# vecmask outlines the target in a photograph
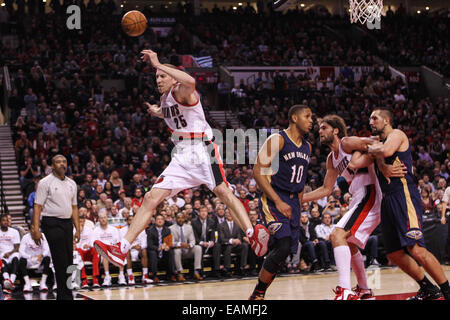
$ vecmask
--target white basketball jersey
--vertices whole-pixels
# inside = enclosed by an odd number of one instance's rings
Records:
[[[345,179],[349,186],[349,191],[353,196],[358,190],[363,190],[366,185],[374,184],[377,185],[377,180],[375,172],[374,165],[372,164],[367,168],[358,169],[354,171],[347,167],[351,159],[352,155],[343,151],[340,143],[339,145],[339,153],[336,159],[333,151],[331,155],[333,163],[333,167],[338,170],[339,175]]]
[[[195,90],[195,94],[198,100],[196,104],[190,105],[184,105],[176,100],[173,94],[173,87],[170,93],[161,95],[161,106],[164,119],[170,131],[175,135],[179,135],[185,137],[201,137],[206,136],[206,140],[211,140],[213,136],[211,127],[210,127],[205,118],[204,112],[201,103],[199,94]]]

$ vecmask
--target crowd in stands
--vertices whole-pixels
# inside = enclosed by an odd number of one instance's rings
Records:
[[[173,145],[164,122],[147,114],[142,102],[157,103],[159,95],[155,89],[154,70],[140,61],[138,53],[147,44],[134,42],[119,34],[112,28],[114,17],[106,19],[94,10],[113,10],[112,6],[101,9],[87,6],[87,13],[94,19],[101,19],[103,28],[94,23],[83,25],[83,33],[72,33],[62,41],[69,31],[54,26],[61,21],[57,14],[49,14],[43,19],[27,16],[19,26],[20,46],[17,51],[6,44],[1,48],[3,61],[12,61],[13,91],[9,98],[21,186],[28,205],[27,212],[32,215],[34,191],[39,179],[51,173],[51,157],[57,154],[65,155],[69,164],[67,173],[78,185],[78,204],[86,235],[85,241],[76,252],[89,250],[90,254],[80,253],[82,260],[91,260],[98,264],[95,251],[91,253],[93,234],[126,228],[142,203],[143,197],[169,163]],[[305,59],[312,59],[312,64],[330,63],[344,66],[338,78],[330,77],[325,83],[308,75],[284,75],[279,72],[260,74],[254,83],[239,85],[232,94],[231,105],[239,111],[240,127],[268,130],[287,128],[287,115],[290,105],[304,103],[311,107],[318,120],[328,113],[336,113],[346,121],[349,135],[370,136],[369,115],[375,107],[390,107],[395,115],[395,125],[406,132],[411,142],[415,173],[422,196],[425,214],[440,217],[443,193],[449,183],[450,165],[449,99],[417,98],[411,94],[406,83],[399,77],[393,77],[388,68],[375,64],[357,80],[351,64],[359,64],[347,50],[324,40],[325,36],[314,19],[296,19],[298,25],[292,27],[290,20],[264,22],[255,14],[254,20],[220,21],[206,29],[210,14],[186,30],[179,24],[177,37],[168,37],[155,48],[162,60],[170,61],[172,54],[196,49],[203,54],[216,54],[192,46],[188,39],[193,34],[217,51],[216,61],[225,64],[271,64],[275,61],[289,65],[301,65]],[[168,281],[185,281],[182,270],[186,268],[186,259],[191,261],[192,278],[199,281],[204,278],[203,267],[209,262],[214,276],[256,275],[262,263],[249,248],[247,238],[231,220],[228,210],[212,192],[203,187],[187,190],[162,203],[146,232],[133,246],[137,254],[132,252],[129,260],[142,259],[143,282],[160,282],[158,271],[165,270]],[[331,196],[302,206],[300,246],[297,254],[289,256],[284,272],[310,272],[335,270],[329,236],[338,220],[345,214],[351,198],[344,185],[338,183]],[[252,166],[226,164],[226,177],[254,223],[260,222],[258,202],[261,193],[253,177]],[[317,120],[308,138],[313,149],[305,193],[322,185],[326,170],[325,162],[329,149],[319,143]],[[365,250],[366,266],[389,262],[380,255],[381,236],[377,229]],[[102,77],[125,79],[125,90],[105,90],[101,84]],[[206,117],[212,127],[224,130],[232,126],[223,127],[208,115],[208,104],[204,103]],[[371,64],[370,55],[360,51],[354,56],[362,58],[361,64]],[[102,265],[105,273],[104,285],[110,284],[108,263]],[[127,266],[128,285],[133,283],[132,264]],[[99,269],[93,269],[93,286],[98,286]],[[118,283],[125,284],[124,272],[121,268]],[[280,30],[278,35],[266,31],[273,29]]]

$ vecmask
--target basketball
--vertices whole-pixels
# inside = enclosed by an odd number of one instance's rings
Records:
[[[139,36],[145,32],[147,24],[147,20],[144,14],[143,15],[140,11],[134,10],[127,12],[123,17],[121,22],[122,28],[125,33],[130,36],[135,37]]]

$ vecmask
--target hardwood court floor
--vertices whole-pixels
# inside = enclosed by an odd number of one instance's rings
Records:
[[[256,278],[237,280],[212,281],[206,282],[163,285],[148,285],[144,287],[126,287],[106,289],[91,291],[78,291],[78,298],[101,300],[247,300],[256,285]],[[276,278],[268,290],[266,300],[321,300],[334,298],[332,290],[337,285],[338,279],[337,272],[311,275],[283,275]],[[384,299],[383,296],[400,294],[397,298],[402,299],[409,294],[417,291],[418,285],[398,268],[388,268],[386,269],[374,269],[368,270],[369,286],[373,287],[377,299]],[[447,277],[450,278],[450,266],[443,266]],[[356,279],[352,275],[352,283],[356,284]],[[390,296],[385,299],[395,299],[396,296]]]

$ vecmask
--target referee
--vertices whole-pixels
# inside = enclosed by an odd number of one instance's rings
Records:
[[[42,235],[39,228],[41,213],[42,215],[41,228],[48,242],[55,270],[57,287],[57,300],[73,300],[72,291],[67,285],[67,279],[72,275],[67,273],[69,266],[73,264],[73,240],[79,243],[80,235],[80,229],[77,202],[77,185],[73,180],[65,176],[67,165],[67,159],[62,155],[57,155],[52,158],[52,173],[39,182],[36,192],[33,219],[31,227],[31,235],[34,241],[39,245],[41,241]],[[73,233],[73,228],[72,223],[76,229],[75,236]]]

